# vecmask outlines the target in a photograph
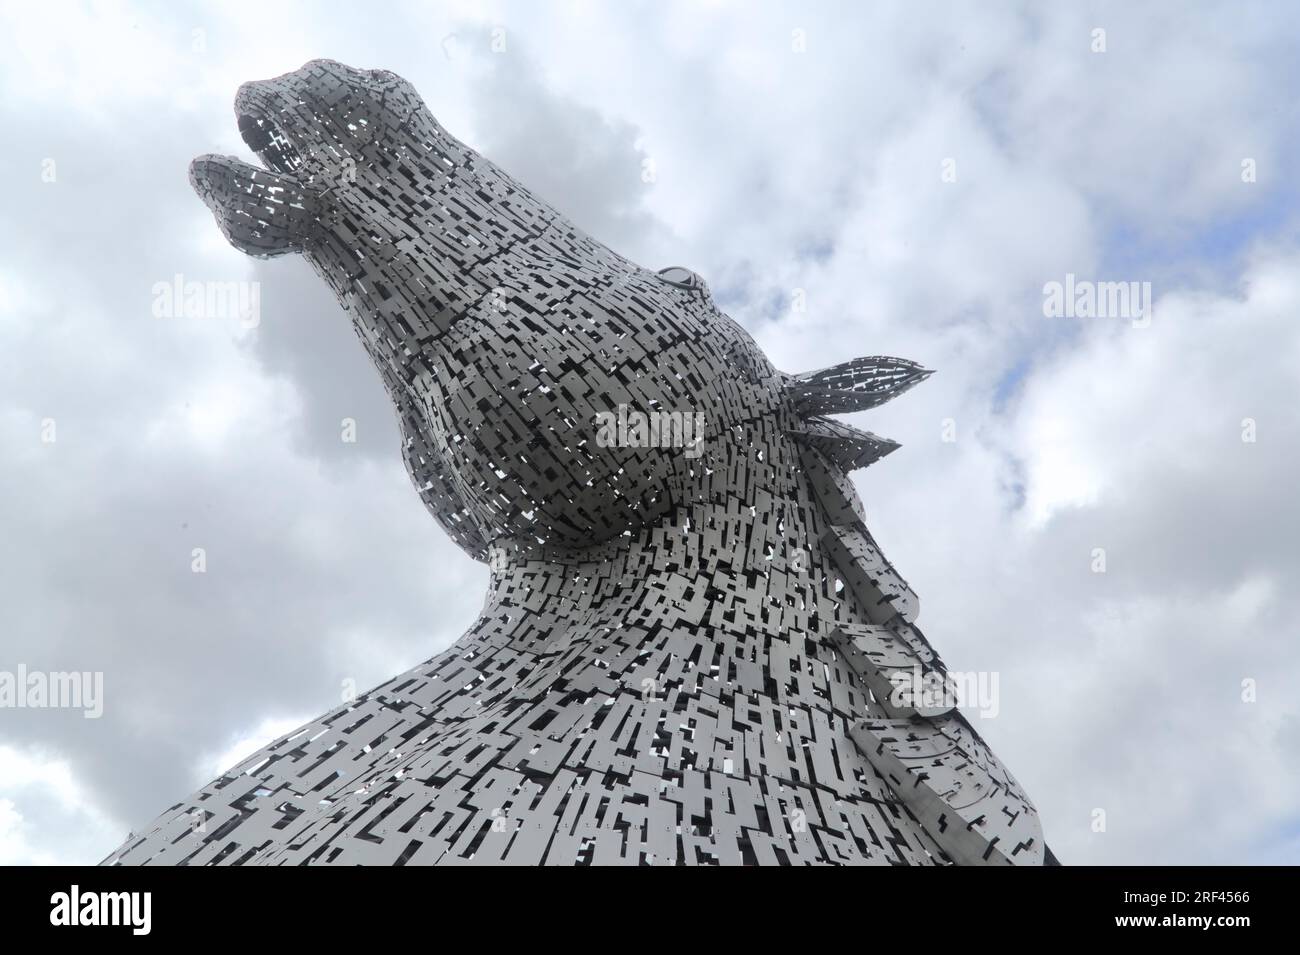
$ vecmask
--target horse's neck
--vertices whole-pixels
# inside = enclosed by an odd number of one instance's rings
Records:
[[[493,571],[486,615],[543,614],[557,629],[630,627],[652,632],[669,628],[706,632],[711,639],[725,641],[763,637],[767,643],[819,638],[833,621],[863,619],[851,596],[838,582],[837,569],[820,542],[829,522],[806,488],[797,488],[785,498],[746,502],[738,498],[680,506],[665,520],[583,551],[550,551],[514,558],[503,550],[494,550]]]

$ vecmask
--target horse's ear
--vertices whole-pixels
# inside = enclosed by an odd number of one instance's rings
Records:
[[[827,368],[789,376],[785,386],[794,399],[797,411],[802,417],[855,412],[875,407],[896,397],[930,376],[933,372],[905,359],[883,356],[859,358]]]
[[[905,359],[882,356],[860,358],[827,368],[786,377],[785,390],[791,396],[802,423],[790,433],[803,445],[814,448],[843,471],[865,467],[899,447],[895,442],[823,417],[827,414],[848,413],[870,409],[896,397],[930,376],[933,372]]]
[[[866,467],[900,447],[899,443],[830,419],[812,417],[803,421],[800,427],[789,432],[801,445],[814,448],[841,470],[846,472]]]

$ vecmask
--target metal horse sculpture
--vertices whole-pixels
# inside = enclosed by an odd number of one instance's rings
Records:
[[[603,246],[440,126],[410,84],[394,74],[315,60],[292,74],[242,86],[235,103],[241,134],[266,168],[215,155],[194,160],[190,178],[232,245],[256,257],[301,252],[336,294],[391,395],[402,424],[404,461],[428,510],[460,547],[492,569],[482,614],[453,647],[275,742],[166,812],[104,861],[114,864],[740,863],[1029,864],[1051,863],[1034,805],[944,694],[932,701],[905,690],[917,675],[943,685],[945,667],[915,624],[919,601],[873,541],[849,474],[894,450],[896,444],[828,417],[878,406],[930,374],[909,361],[875,356],[800,375],[777,371],[745,331],[715,306],[704,280],[683,267],[650,272]]]

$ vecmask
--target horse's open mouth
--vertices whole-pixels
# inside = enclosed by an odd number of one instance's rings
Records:
[[[248,114],[244,114],[239,117],[239,128],[242,138],[259,157],[268,168],[281,173],[294,174],[300,169],[303,163],[301,155],[295,146],[287,139],[276,125],[268,120],[256,118]]]
[[[285,132],[274,113],[265,103],[266,96],[254,82],[242,86],[236,99],[236,110],[240,135],[248,146],[261,160],[267,168],[280,173],[294,175],[303,167],[304,157],[299,149]]]

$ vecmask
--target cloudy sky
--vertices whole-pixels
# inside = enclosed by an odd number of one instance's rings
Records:
[[[407,76],[451,133],[492,158],[607,244],[649,267],[693,267],[782,369],[798,372],[873,353],[907,357],[939,371],[920,389],[855,421],[904,445],[857,479],[875,536],[923,599],[922,626],[952,668],[1000,674],[1000,713],[977,725],[1037,802],[1051,846],[1065,863],[1300,863],[1300,413],[1300,59],[1300,16],[1289,4],[855,5],[702,3],[404,4],[26,4],[0,6],[0,622],[0,671],[102,671],[104,711],[0,708],[0,862],[97,862],[127,835],[254,747],[337,704],[345,680],[365,688],[446,648],[476,617],[488,579],[429,519],[401,467],[396,424],[379,381],[340,308],[300,258],[255,262],[228,247],[186,181],[188,159],[206,151],[247,156],[230,107],[237,85],[326,57]],[[260,282],[260,323],[154,315],[154,286],[179,274],[187,280]],[[1044,285],[1078,279],[1151,283],[1151,321],[1046,316]],[[341,419],[357,421],[357,441],[341,441]],[[195,547],[206,553],[206,573],[191,572]]]

